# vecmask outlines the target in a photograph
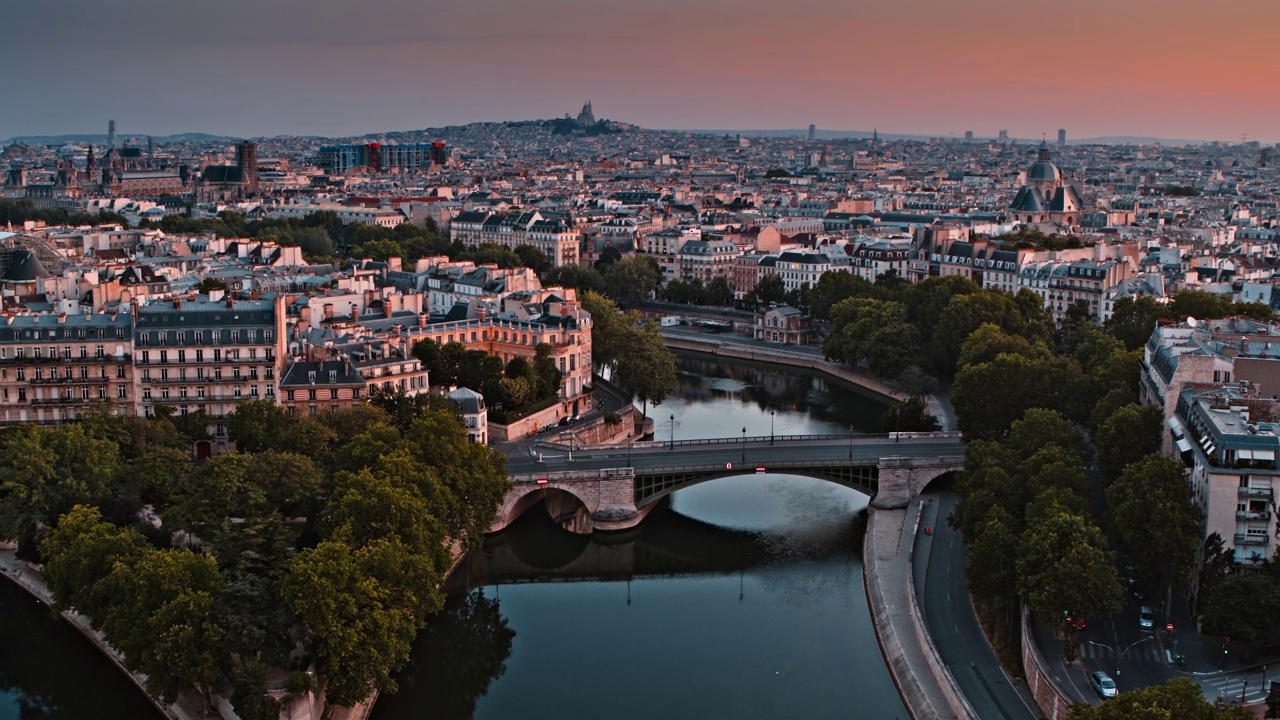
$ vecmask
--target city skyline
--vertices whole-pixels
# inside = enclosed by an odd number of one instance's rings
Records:
[[[653,128],[698,130],[716,128],[869,130],[932,136],[994,136],[1004,128],[1014,137],[1037,138],[1066,127],[1069,137],[1150,136],[1174,139],[1277,142],[1274,122],[1280,99],[1268,93],[1266,28],[1280,18],[1280,8],[1265,0],[1228,0],[1209,9],[1192,0],[1108,2],[1082,0],[1068,16],[1058,17],[1052,8],[986,0],[959,7],[930,0],[894,4],[797,0],[783,12],[760,0],[649,3],[642,8],[600,7],[581,0],[551,0],[536,7],[499,0],[456,6],[377,0],[368,3],[234,0],[199,7],[148,0],[119,0],[110,15],[86,0],[8,5],[14,27],[35,28],[10,40],[13,51],[40,60],[0,71],[0,90],[11,102],[0,124],[0,137],[98,132],[106,116],[118,119],[123,134],[201,132],[242,137],[286,135],[354,136],[468,123],[558,117],[592,99],[598,116]]]

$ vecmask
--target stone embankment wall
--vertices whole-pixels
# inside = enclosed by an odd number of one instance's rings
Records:
[[[919,516],[918,505],[908,509],[871,509],[863,551],[865,586],[874,629],[891,676],[913,720],[971,720],[976,717],[943,664],[925,627],[914,589],[911,566],[916,524]]]
[[[1049,670],[1046,663],[1033,639],[1030,623],[1030,610],[1023,606],[1021,618],[1021,645],[1022,663],[1026,679],[1037,705],[1048,720],[1063,720],[1069,713],[1072,703],[1068,695],[1057,684]]]

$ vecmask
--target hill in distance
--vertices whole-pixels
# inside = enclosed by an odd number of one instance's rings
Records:
[[[17,136],[4,141],[4,144],[20,143],[28,146],[49,145],[83,144],[106,145],[109,137],[105,134],[66,134],[64,135],[27,136]],[[153,136],[154,142],[158,145],[174,143],[203,142],[238,141],[239,138],[202,133],[182,133],[165,136]],[[142,138],[146,135],[136,135],[131,133],[123,136],[118,136],[117,141],[122,143],[124,138]]]

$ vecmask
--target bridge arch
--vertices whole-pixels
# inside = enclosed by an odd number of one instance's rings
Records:
[[[491,533],[501,530],[533,507],[545,502],[547,511],[556,522],[571,532],[589,534],[592,530],[591,517],[598,508],[593,505],[592,498],[581,493],[581,486],[573,483],[549,482],[543,485],[531,484],[514,485],[507,495],[491,528]]]
[[[635,500],[637,508],[642,508],[659,501],[676,491],[714,480],[730,477],[765,473],[786,474],[813,478],[828,481],[860,492],[872,498],[877,494],[879,483],[879,468],[874,465],[853,465],[841,464],[828,466],[812,463],[802,462],[775,464],[760,468],[756,466],[713,468],[676,468],[654,473],[637,473],[635,480]]]

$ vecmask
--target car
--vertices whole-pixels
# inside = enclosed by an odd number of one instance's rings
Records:
[[[1068,612],[1066,615],[1066,620],[1067,624],[1079,631],[1083,631],[1087,629],[1087,620],[1083,614]]]
[[[1154,625],[1154,615],[1152,609],[1147,606],[1141,606],[1139,614],[1139,626],[1143,629],[1152,629]]]
[[[1095,671],[1090,676],[1090,685],[1101,698],[1111,698],[1117,696],[1117,688],[1115,683],[1111,677],[1105,672],[1101,671]]]

